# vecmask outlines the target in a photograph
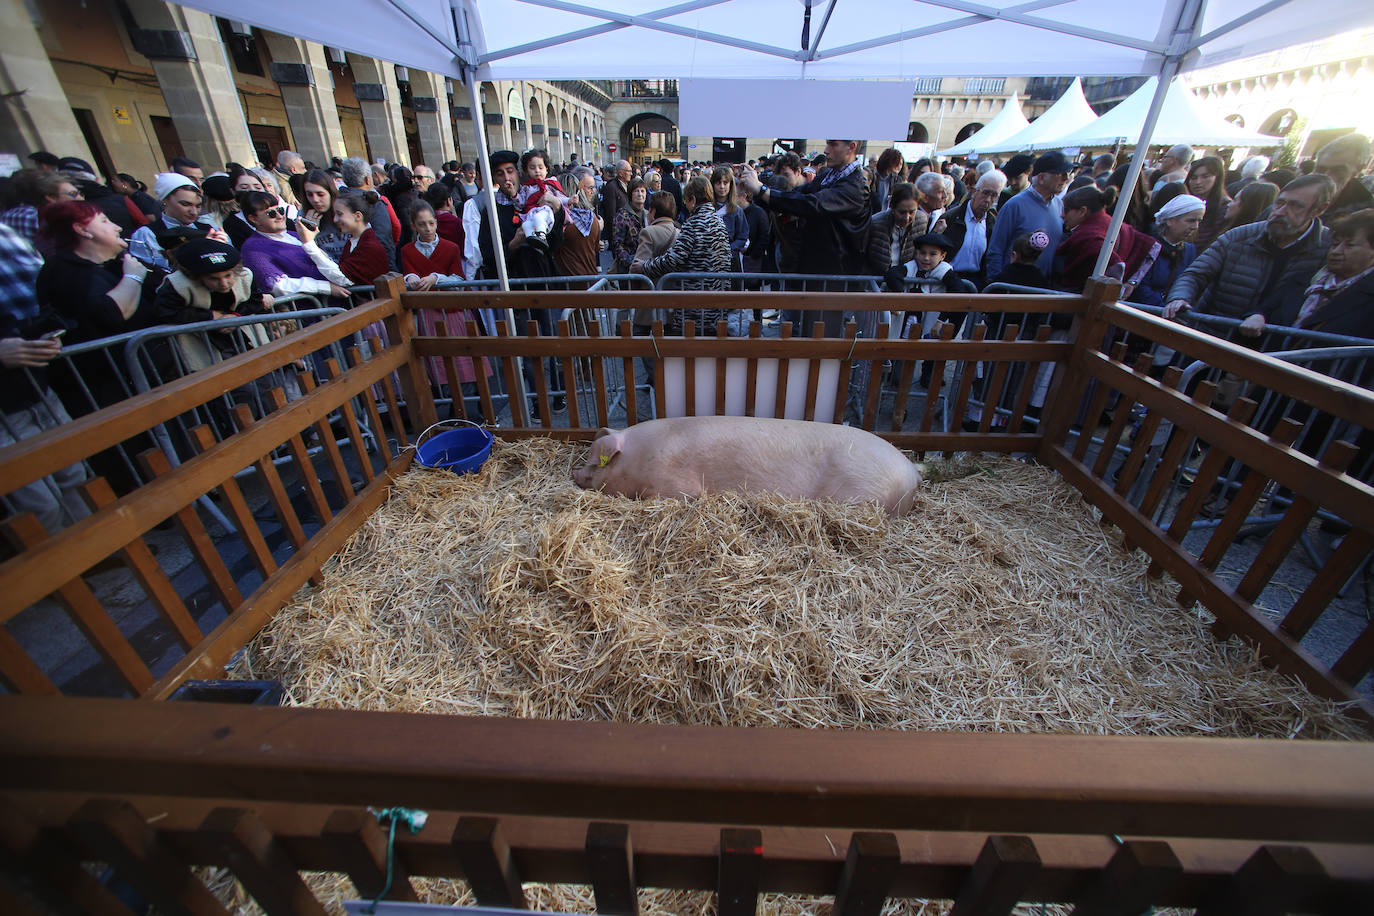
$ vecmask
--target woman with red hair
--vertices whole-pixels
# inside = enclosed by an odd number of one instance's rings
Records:
[[[144,287],[155,288],[156,282],[145,284],[150,269],[125,251],[129,243],[121,237],[121,229],[95,206],[85,201],[63,200],[48,206],[42,210],[43,233],[55,249],[38,275],[36,287],[39,303],[52,309],[70,325],[64,345],[109,336],[142,327],[153,297]]]

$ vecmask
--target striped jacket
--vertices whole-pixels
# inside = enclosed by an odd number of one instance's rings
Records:
[[[646,262],[645,273],[655,280],[667,273],[682,271],[724,273],[729,271],[731,266],[728,234],[712,203],[699,204],[687,219],[667,252]],[[728,310],[722,309],[669,310],[665,327],[669,333],[680,334],[685,320],[695,321],[699,332],[714,333],[715,322],[727,318]],[[722,290],[726,288],[725,279],[684,280],[680,287],[685,290]]]

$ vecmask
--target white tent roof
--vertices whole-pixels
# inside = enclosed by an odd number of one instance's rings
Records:
[[[1159,145],[1185,144],[1214,147],[1266,147],[1283,145],[1284,139],[1245,130],[1207,112],[1181,80],[1176,78],[1168,88],[1158,121],[1151,135],[1151,143]],[[1127,98],[1092,123],[1058,137],[1048,137],[1031,145],[1033,149],[1083,148],[1112,146],[1119,141],[1132,147],[1138,141],[1158,80],[1153,76]]]
[[[585,0],[333,0],[325,16],[313,5],[264,0],[188,0],[188,6],[301,38],[454,77],[475,66],[481,79],[575,79],[677,77],[868,79],[955,76],[1155,75],[1166,56],[1178,57],[1186,71],[1374,24],[1374,4],[1361,0],[1306,4],[1291,0],[1133,0],[1128,15],[1105,16],[1099,0],[871,0],[843,3],[833,0]]]
[[[985,145],[980,152],[1017,152],[1030,149],[1039,141],[1055,138],[1076,130],[1096,120],[1097,116],[1085,100],[1080,78],[1075,78],[1060,99],[1028,126],[992,145]]]
[[[955,146],[939,152],[940,156],[964,156],[995,148],[995,145],[1027,127],[1029,123],[1022,110],[1018,95],[1014,91],[999,112],[982,128]]]

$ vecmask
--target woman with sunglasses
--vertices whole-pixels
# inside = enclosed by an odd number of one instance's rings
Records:
[[[265,290],[276,298],[301,293],[343,298],[348,296],[349,281],[337,264],[324,253],[315,242],[317,231],[304,223],[288,228],[285,208],[272,193],[248,190],[239,195],[242,216],[256,230],[242,245],[243,263],[259,280]]]

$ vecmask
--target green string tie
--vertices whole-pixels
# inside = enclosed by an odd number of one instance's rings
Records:
[[[377,896],[367,908],[361,911],[366,914],[374,914],[378,904],[390,891],[393,882],[394,872],[396,827],[398,822],[404,823],[413,835],[424,828],[428,815],[424,810],[399,807],[393,807],[379,810],[370,809],[380,823],[389,824],[386,864],[386,877],[384,885]]]

